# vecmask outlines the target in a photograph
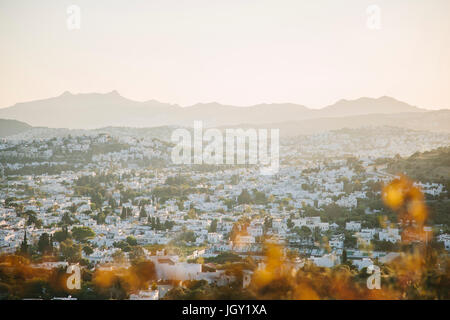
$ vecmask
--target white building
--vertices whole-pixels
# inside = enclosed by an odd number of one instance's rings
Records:
[[[221,241],[223,237],[223,235],[219,233],[208,233],[207,235],[207,239],[209,243],[213,243],[213,244],[217,243]]]
[[[388,241],[390,242],[395,243],[401,240],[401,237],[399,233],[399,230],[395,228],[388,228],[379,232],[379,240],[382,241]]]
[[[311,257],[310,260],[311,261],[316,265],[320,267],[325,267],[330,268],[341,263],[340,261],[340,257],[334,254],[335,253],[329,253],[331,254],[326,254],[320,257]]]
[[[346,230],[353,231],[360,231],[361,229],[361,224],[362,223],[358,222],[350,221],[352,222],[347,222],[345,228]]]

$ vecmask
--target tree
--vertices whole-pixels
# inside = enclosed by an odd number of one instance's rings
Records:
[[[156,219],[156,229],[159,230],[161,229],[161,224],[160,219],[158,216]]]
[[[317,240],[321,239],[321,233],[319,228],[317,227],[315,227],[313,233],[314,241],[319,241]]]
[[[228,210],[231,210],[235,204],[235,201],[232,199],[226,199],[222,200],[224,204],[225,205],[226,205]]]
[[[38,249],[41,254],[43,254],[47,253],[51,251],[51,247],[50,240],[48,233],[43,233],[40,237],[38,241]]]
[[[115,201],[111,196],[108,201],[109,205],[113,210],[116,209],[117,205],[116,201]]]
[[[177,242],[195,242],[196,240],[195,233],[192,231],[186,231],[181,233],[176,237]]]
[[[35,215],[31,214],[28,217],[28,219],[26,225],[29,226],[33,224],[34,224],[36,228],[40,228],[42,225],[42,221],[38,219],[37,218]]]
[[[65,260],[65,261],[72,262],[77,262],[81,260],[81,246],[75,243],[70,239],[67,239],[60,243],[60,250],[61,254]]]
[[[208,231],[211,233],[213,233],[217,231],[217,219],[213,219],[213,221],[212,221]]]
[[[347,248],[353,248],[355,247],[357,243],[357,239],[351,233],[347,232],[345,232],[344,246]]]
[[[124,207],[122,207],[121,218],[123,220],[127,219],[127,209]]]
[[[21,244],[20,253],[23,254],[27,254],[28,252],[29,246],[27,240],[27,236],[26,231],[25,229],[24,238]]]
[[[54,247],[53,246],[53,235],[50,235],[49,244],[50,248],[49,249],[51,254],[53,254]]]
[[[80,242],[82,242],[88,239],[91,239],[95,237],[95,232],[89,227],[81,226],[83,227],[73,227],[72,230],[72,235],[74,239]]]
[[[63,215],[63,217],[61,219],[61,224],[64,225],[72,225],[74,222],[72,218],[71,217],[69,212],[65,212]]]
[[[153,230],[155,226],[154,217],[153,217],[149,215],[148,217],[147,224],[151,226],[152,228]]]
[[[184,201],[182,200],[178,200],[176,203],[178,207],[178,208],[181,212],[184,208]]]
[[[63,226],[62,229],[63,230],[57,231],[55,232],[54,237],[56,241],[61,242],[62,242],[67,239],[70,238],[70,234],[69,234],[67,226]]]
[[[271,227],[272,229],[272,224],[273,218],[266,216],[264,219],[264,229],[266,233]]]
[[[247,189],[243,189],[241,193],[238,197],[238,204],[250,204],[252,202],[252,198],[250,194]]]
[[[136,246],[132,248],[132,249],[129,253],[129,258],[132,264],[135,265],[144,260],[145,260],[145,254],[141,246]]]
[[[97,223],[99,224],[103,224],[105,223],[106,215],[102,212],[101,211],[97,214],[96,219]]]
[[[238,184],[240,179],[239,176],[240,175],[234,174],[236,175],[232,175],[230,182],[231,185],[236,185]]]
[[[295,227],[294,230],[299,236],[300,238],[304,239],[309,238],[312,234],[311,229],[306,226],[302,226],[299,228],[300,227]]]
[[[111,256],[113,259],[114,263],[119,264],[124,264],[126,260],[125,254],[124,254],[122,250],[118,249],[120,250],[116,250]]]
[[[133,236],[129,236],[126,238],[126,242],[131,246],[133,246],[137,245],[137,241]]]
[[[84,249],[82,249],[85,254],[85,255],[89,255],[93,253],[95,251],[89,246],[87,245],[82,248]]]
[[[194,208],[192,208],[188,211],[187,216],[187,218],[190,219],[194,219],[198,216],[197,215]]]
[[[290,217],[287,221],[287,226],[290,230],[295,225],[291,218]]]
[[[260,204],[265,205],[267,202],[267,198],[264,192],[260,192],[256,190],[255,189],[253,193],[254,195],[254,200],[256,204]]]
[[[175,223],[172,221],[166,220],[164,224],[164,229],[169,230],[171,230]]]
[[[139,218],[146,218],[147,216],[147,214],[143,206],[142,206],[140,210]]]

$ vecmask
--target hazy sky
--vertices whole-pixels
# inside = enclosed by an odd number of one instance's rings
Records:
[[[7,107],[14,103],[56,96],[67,90],[74,93],[119,91],[125,97],[140,101],[152,99],[183,105],[215,101],[226,104],[249,105],[265,102],[292,102],[314,107],[322,107],[343,98],[352,99],[363,96],[376,97],[388,95],[412,104],[429,108],[450,108],[450,0],[340,0],[289,1],[285,0],[74,0],[0,0],[0,107]],[[81,8],[81,29],[69,30],[66,25],[67,7],[73,4]],[[381,8],[381,30],[367,28],[367,7],[374,4]]]

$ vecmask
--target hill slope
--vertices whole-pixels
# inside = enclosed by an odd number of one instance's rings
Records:
[[[0,119],[0,137],[4,137],[24,132],[32,128],[31,126],[23,122],[18,121],[16,120]]]
[[[234,127],[251,128],[273,128],[280,129],[280,135],[285,136],[293,136],[307,134],[312,134],[332,130],[337,130],[345,128],[354,129],[364,127],[381,127],[385,126],[424,131],[441,132],[450,132],[450,110],[440,110],[436,111],[416,112],[393,114],[371,114],[342,117],[328,117],[276,123],[255,125],[250,123],[240,124]]]
[[[405,159],[395,159],[388,167],[388,171],[395,174],[403,173],[415,180],[424,181],[447,183],[450,181],[450,147],[444,147],[422,153],[418,152]]]

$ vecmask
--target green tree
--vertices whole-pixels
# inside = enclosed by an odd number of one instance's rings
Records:
[[[174,222],[172,221],[166,220],[164,224],[164,229],[169,230],[171,230],[174,225]]]
[[[121,216],[120,216],[122,220],[123,220],[127,219],[128,215],[126,214],[128,213],[126,208],[124,207],[122,207]]]
[[[37,218],[36,215],[29,214],[28,219],[26,225],[29,226],[35,224],[33,225],[37,228],[41,228],[42,226],[42,221]]]
[[[254,197],[254,201],[256,204],[265,205],[267,202],[267,198],[264,192],[260,192],[256,190],[254,190],[253,193]]]
[[[133,246],[137,245],[137,241],[133,236],[129,236],[126,238],[126,242],[131,246]]]
[[[61,219],[61,224],[64,225],[71,225],[75,222],[74,221],[71,216],[69,212],[65,212],[63,215],[63,217]]]
[[[156,219],[156,228],[157,230],[161,230],[161,224],[160,219],[158,216]]]
[[[21,244],[20,251],[21,254],[28,254],[29,246],[27,240],[27,234],[25,229],[24,238]]]
[[[60,251],[63,258],[67,261],[72,263],[73,262],[79,262],[81,259],[81,245],[74,243],[71,239],[67,239],[60,243]]]
[[[73,227],[71,231],[72,233],[72,237],[76,240],[80,242],[86,241],[87,239],[91,239],[95,237],[95,232],[89,227],[81,226],[83,227]]]
[[[67,239],[71,237],[70,236],[67,226],[63,226],[61,230],[55,232],[54,237],[55,240],[59,242],[62,242]]]
[[[310,229],[306,226],[303,226],[299,227],[295,227],[294,230],[299,236],[299,237],[303,239],[307,239],[307,238],[311,237],[312,233]]]
[[[217,219],[213,219],[213,221],[212,221],[208,231],[212,233],[216,232],[217,230]]]
[[[177,242],[195,242],[196,239],[195,234],[193,231],[186,231],[181,233],[176,237]]]
[[[142,218],[146,218],[147,216],[147,214],[143,206],[142,206],[140,210],[139,218],[142,219]]]
[[[291,218],[290,217],[287,221],[287,227],[290,229],[294,227],[294,224]]]
[[[241,193],[238,197],[238,204],[250,204],[252,202],[252,198],[250,194],[247,189],[243,189]]]
[[[84,255],[89,255],[93,253],[94,251],[90,246],[86,245],[85,245],[82,250],[84,250],[82,251],[86,254]]]
[[[100,224],[104,224],[105,222],[106,217],[105,213],[104,213],[100,211],[97,215],[96,218],[97,223]]]
[[[51,251],[50,238],[48,234],[49,233],[43,233],[40,237],[38,241],[38,249],[41,254],[43,254],[47,253]]]

